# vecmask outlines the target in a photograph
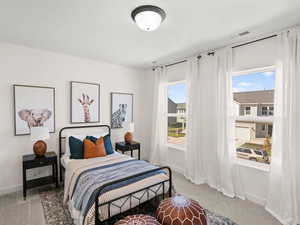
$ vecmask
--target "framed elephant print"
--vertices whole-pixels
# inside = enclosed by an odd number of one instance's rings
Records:
[[[71,119],[71,123],[75,124],[78,123],[96,123],[100,122],[100,84],[95,83],[91,83],[71,81],[71,116],[70,114]]]
[[[51,87],[32,86],[22,85],[13,85],[14,103],[14,115],[15,135],[26,135],[30,134],[30,128],[43,126],[48,127],[50,133],[55,133],[55,88]]]
[[[111,128],[124,128],[125,123],[133,122],[133,94],[125,93],[111,93]]]

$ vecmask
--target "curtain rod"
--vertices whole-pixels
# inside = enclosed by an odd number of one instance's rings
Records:
[[[180,60],[182,61],[178,61],[170,64],[165,65],[165,67],[169,67],[179,64],[187,62],[187,60]],[[197,56],[197,59],[200,59],[201,57],[201,55]],[[153,71],[158,67],[156,67],[152,69]]]
[[[234,48],[232,49],[236,48],[251,44],[257,42],[272,38],[277,37],[277,35],[273,35],[269,36],[255,40],[251,41],[241,44],[231,47]]]
[[[278,36],[277,35],[277,34],[269,36],[266,37],[251,41],[241,44],[234,46],[231,48],[233,49],[244,46],[254,43],[268,39],[270,39]],[[168,67],[179,64],[186,62],[188,61],[186,60],[180,60],[182,61],[178,61],[170,64],[165,65],[165,67]],[[213,51],[211,51],[206,54],[208,55],[214,55],[215,52]],[[198,59],[202,58],[201,57],[201,55],[197,56]],[[152,69],[154,71],[156,67]]]

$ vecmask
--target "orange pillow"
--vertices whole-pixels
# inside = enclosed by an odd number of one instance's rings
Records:
[[[100,137],[95,143],[87,139],[84,139],[83,144],[84,142],[84,159],[99,157],[107,156],[106,155],[106,151],[104,145],[104,141],[103,137]]]

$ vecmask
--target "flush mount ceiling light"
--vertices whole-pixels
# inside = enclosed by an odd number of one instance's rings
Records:
[[[156,6],[150,5],[144,5],[138,7],[132,11],[131,16],[139,28],[143,30],[148,32],[156,30],[164,20],[166,16],[166,14],[164,10]]]

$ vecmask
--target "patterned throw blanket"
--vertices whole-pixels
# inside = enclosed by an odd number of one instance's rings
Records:
[[[81,213],[81,218],[84,218],[90,208],[94,203],[96,196],[97,188],[98,188],[110,182],[114,181],[137,174],[157,168],[157,167],[151,164],[144,161],[131,159],[129,160],[120,162],[103,166],[93,168],[83,171],[78,177],[76,181],[75,186],[73,190],[72,198],[74,203],[74,207]],[[102,194],[111,190],[126,186],[135,182],[139,181],[143,179],[164,172],[162,171],[157,171],[150,173],[127,180],[123,182],[120,182],[114,185],[107,186],[101,193]]]

